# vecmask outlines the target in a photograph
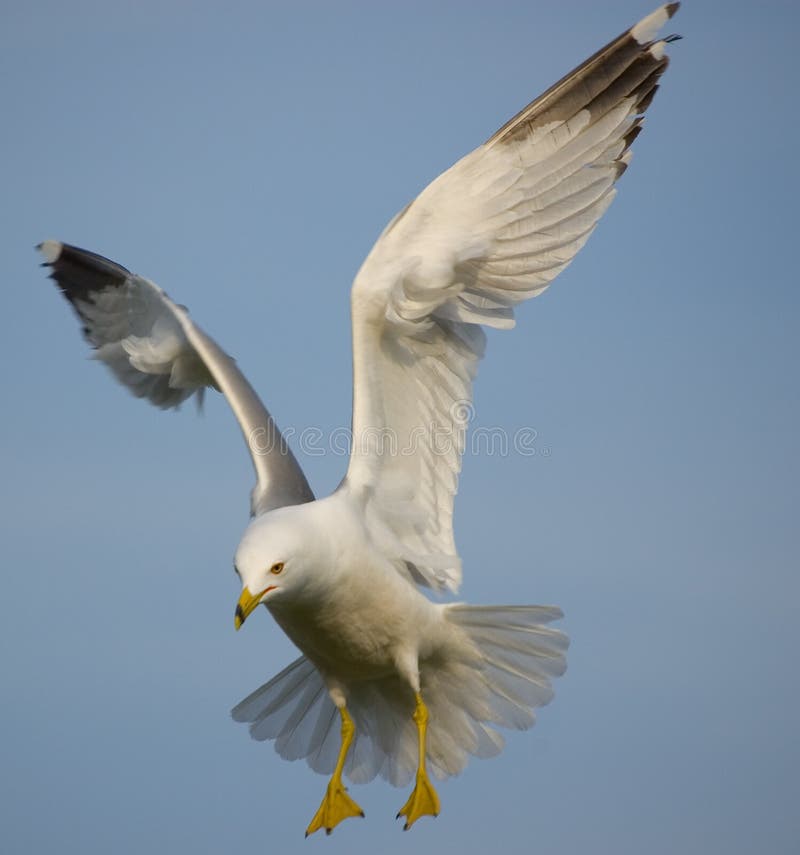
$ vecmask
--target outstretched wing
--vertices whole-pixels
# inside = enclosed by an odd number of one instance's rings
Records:
[[[486,342],[481,326],[512,328],[514,304],[541,293],[576,255],[613,199],[615,183],[629,164],[630,148],[668,62],[664,49],[672,37],[656,41],[657,30],[678,10],[677,2],[661,7],[590,58],[518,114],[486,142],[431,183],[384,231],[356,277],[352,292],[354,375],[353,445],[348,473],[340,489],[350,491],[385,549],[388,543],[398,566],[415,581],[439,589],[456,589],[462,576],[452,531],[452,515],[473,379]]]
[[[150,281],[97,254],[49,239],[39,245],[50,274],[83,323],[83,333],[94,349],[94,353],[133,394],[163,408],[172,408],[196,393],[200,401],[207,386],[223,392],[240,425],[256,471],[257,483],[251,494],[251,514],[256,515],[277,507],[311,501],[314,496],[300,467],[264,405],[232,359],[190,319],[187,309],[174,303],[163,290]]]

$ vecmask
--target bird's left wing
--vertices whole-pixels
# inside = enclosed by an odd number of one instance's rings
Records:
[[[396,565],[414,581],[439,589],[456,589],[462,575],[452,531],[452,511],[475,372],[486,343],[481,325],[502,329],[513,326],[513,305],[541,293],[578,252],[615,196],[614,185],[629,163],[629,150],[667,64],[666,40],[657,40],[656,33],[679,7],[676,2],[661,7],[591,57],[518,114],[486,142],[430,184],[384,231],[356,277],[352,292],[354,374],[353,441],[349,469],[342,485],[362,507],[364,518]]]
[[[160,408],[172,408],[196,393],[201,401],[206,386],[222,390],[242,430],[258,479],[251,495],[251,514],[256,515],[277,507],[312,501],[313,494],[302,471],[266,408],[233,360],[189,316],[187,309],[174,303],[159,286],[100,255],[49,239],[38,246],[51,270],[50,274],[81,320],[85,337],[94,349],[94,356],[108,366],[118,381],[138,397],[145,398]]]

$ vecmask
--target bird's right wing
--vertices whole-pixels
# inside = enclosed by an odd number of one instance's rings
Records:
[[[176,304],[156,284],[97,254],[49,239],[38,246],[51,270],[50,275],[80,318],[86,339],[95,348],[95,354],[132,393],[162,408],[173,408],[196,393],[201,401],[206,386],[223,392],[242,430],[258,478],[251,495],[251,512],[253,516],[281,506],[299,504],[313,500],[313,494],[300,467],[265,407],[234,361],[190,318],[187,309]]]

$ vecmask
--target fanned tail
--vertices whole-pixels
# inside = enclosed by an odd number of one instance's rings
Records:
[[[339,745],[338,715],[317,669],[305,656],[301,656],[268,682],[253,692],[233,708],[231,715],[236,722],[248,723],[251,737],[258,741],[275,740],[275,750],[286,760],[306,759],[310,767],[320,773],[329,774],[333,770]]]
[[[548,703],[553,698],[552,679],[563,674],[566,668],[567,635],[546,625],[564,616],[559,608],[544,606],[476,606],[457,604],[444,607],[444,618],[464,632],[469,643],[461,655],[452,655],[445,661],[424,663],[422,692],[430,711],[428,738],[428,761],[433,773],[441,778],[461,773],[471,755],[482,757],[493,756],[502,750],[504,739],[495,728],[529,729],[536,722],[535,709]]]
[[[481,663],[480,669],[487,688],[489,709],[484,720],[507,728],[528,729],[535,723],[534,708],[548,704],[553,696],[551,681],[566,671],[566,651],[570,642],[564,633],[547,625],[564,616],[560,608],[548,606],[476,606],[458,604],[445,608],[446,617],[464,630],[480,653]]]
[[[495,726],[526,730],[535,724],[535,709],[548,703],[553,697],[552,679],[565,673],[568,640],[565,634],[546,625],[563,616],[560,608],[541,606],[474,606],[458,604],[442,606],[444,618],[455,630],[456,645],[443,656],[440,651],[420,662],[422,692],[430,713],[428,732],[428,768],[441,779],[462,772],[470,756],[489,757],[500,753],[505,742]],[[339,747],[339,717],[315,666],[302,656],[236,706],[231,713],[236,721],[249,723],[251,736],[258,741],[274,739],[276,751],[287,760],[304,758],[313,770],[326,775],[332,773]],[[353,783],[365,783],[379,774],[395,786],[405,786],[417,768],[417,733],[412,718],[414,699],[407,685],[395,676],[349,686],[348,709],[356,724],[356,735],[344,771]]]

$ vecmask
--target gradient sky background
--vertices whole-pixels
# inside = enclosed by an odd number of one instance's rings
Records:
[[[164,285],[238,360],[284,428],[332,430],[350,422],[349,282],[386,221],[426,184],[587,55],[651,10],[648,0],[463,3],[316,3],[76,2],[2,2],[1,15],[4,413],[0,451],[3,588],[0,609],[0,848],[9,853],[436,852],[447,844],[460,853],[794,853],[800,836],[798,485],[797,91],[796,42],[800,13],[796,2],[686,2],[671,28],[683,34],[615,202],[585,250],[545,295],[521,308],[516,332],[493,335],[477,388],[477,425],[537,431],[534,456],[474,454],[467,458],[455,513],[468,601],[560,603],[572,642],[569,669],[533,732],[508,735],[507,751],[441,786],[443,814],[403,834],[393,817],[407,795],[379,781],[354,791],[368,818],[302,841],[326,782],[301,763],[288,764],[228,718],[228,708],[290,661],[294,651],[264,612],[234,634],[232,554],[245,525],[252,472],[234,421],[221,398],[211,397],[204,413],[161,413],[132,398],[87,358],[75,321],[38,266],[33,244],[51,236],[99,251]],[[335,488],[347,461],[339,454],[299,454],[318,495]]]

